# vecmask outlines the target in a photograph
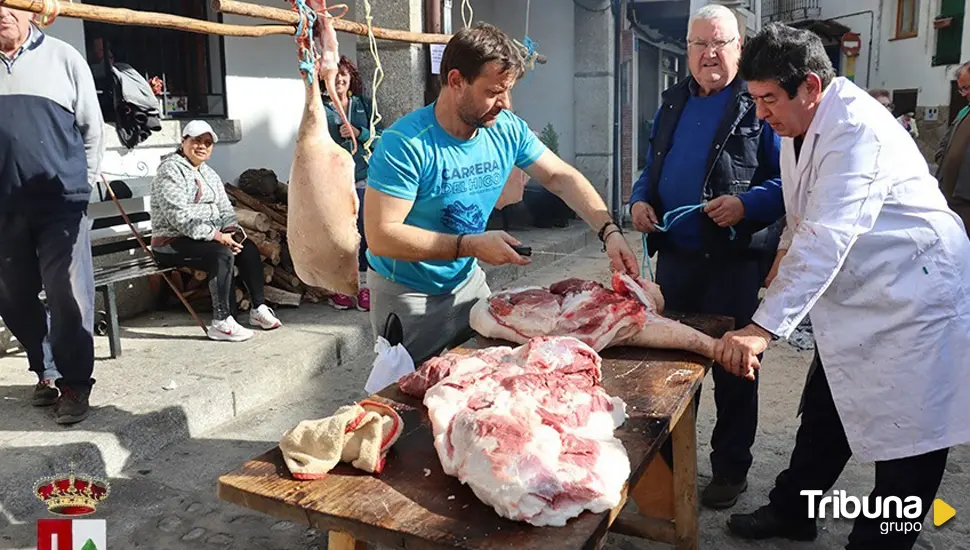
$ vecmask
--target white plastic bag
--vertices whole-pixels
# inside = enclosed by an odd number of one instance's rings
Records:
[[[366,392],[373,394],[395,383],[401,378],[415,371],[414,361],[401,343],[392,347],[386,338],[378,336],[375,346],[376,358],[365,386]]]

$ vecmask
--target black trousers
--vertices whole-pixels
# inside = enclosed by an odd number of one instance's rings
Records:
[[[30,369],[41,377],[45,369],[43,343],[48,334],[48,309],[50,313],[50,344],[54,362],[61,375],[56,384],[79,389],[91,388],[94,363],[94,341],[93,336],[95,293],[90,238],[90,221],[84,211],[50,214],[0,213],[0,300],[0,317],[26,351]],[[39,297],[42,288],[46,293],[47,310]]]
[[[666,309],[681,312],[733,316],[736,330],[746,326],[757,309],[759,292],[763,278],[761,265],[758,259],[746,257],[707,258],[701,255],[672,250],[662,250],[658,256],[656,279],[664,296]],[[751,450],[756,436],[758,416],[758,379],[752,382],[731,374],[718,364],[714,364],[712,371],[717,417],[712,436],[710,457],[713,475],[739,482],[745,478],[753,460]],[[666,456],[670,449],[663,449]]]
[[[838,479],[852,454],[819,357],[816,352],[814,370],[806,384],[801,419],[789,465],[777,478],[775,486],[769,494],[770,506],[780,515],[792,521],[814,522],[808,515],[809,497],[800,495],[802,490],[816,490],[831,495],[830,490]],[[923,516],[912,520],[904,518],[888,520],[867,518],[862,514],[855,520],[846,548],[850,550],[910,550],[919,536],[918,530],[905,533],[887,529],[883,535],[885,524],[903,521],[922,522],[928,512],[940,486],[948,455],[948,448],[920,455],[875,463],[875,485],[868,496],[870,509],[874,508],[876,497],[898,496],[904,503],[909,496],[921,499]],[[826,507],[827,517],[832,518],[831,506]],[[815,497],[816,513],[820,497]],[[864,495],[845,495],[861,499]]]
[[[264,304],[264,293],[263,266],[256,246],[251,240],[246,240],[241,251],[235,256],[227,246],[214,241],[201,241],[185,237],[181,237],[163,246],[153,247],[153,253],[161,266],[182,266],[205,271],[208,276],[207,281],[212,299],[214,320],[223,320],[230,316],[232,311],[231,302],[234,296],[233,275],[233,267],[238,265],[240,278],[249,292],[253,309]]]

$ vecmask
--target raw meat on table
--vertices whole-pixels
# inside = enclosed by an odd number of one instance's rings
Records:
[[[686,325],[663,316],[664,301],[658,285],[647,281],[637,280],[616,272],[612,279],[612,290],[595,281],[572,278],[561,281],[547,287],[528,287],[495,292],[490,297],[477,301],[470,313],[470,326],[482,336],[521,344],[536,336],[573,336],[597,351],[613,346],[630,346],[687,350],[713,360],[714,339]]]
[[[314,28],[319,30],[318,42],[322,55],[313,74],[302,73],[306,90],[306,104],[297,137],[288,188],[287,242],[297,276],[306,284],[348,295],[356,295],[358,291],[358,250],[360,238],[357,228],[358,197],[355,190],[354,161],[350,153],[332,140],[322,99],[318,74],[323,75],[329,95],[335,97],[334,82],[338,69],[339,54],[335,31],[329,15],[325,13],[326,1],[310,0],[309,5],[319,14]],[[346,124],[346,115],[338,105],[338,110]]]
[[[614,430],[624,423],[626,404],[619,398],[609,396],[601,385],[601,358],[592,348],[572,337],[539,337],[518,348],[493,347],[466,356],[451,352],[429,361],[399,383],[402,390],[423,395],[433,429],[434,444],[445,473],[468,485],[480,500],[493,507],[500,516],[538,526],[561,526],[587,509],[597,514],[618,506],[632,468],[624,446],[614,435]]]

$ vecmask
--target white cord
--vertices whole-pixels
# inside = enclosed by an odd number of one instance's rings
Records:
[[[372,83],[372,109],[371,118],[369,126],[370,134],[369,138],[364,145],[364,159],[369,161],[372,154],[371,146],[375,138],[376,132],[376,125],[382,118],[378,111],[377,100],[377,91],[383,79],[384,74],[381,63],[377,46],[376,39],[373,33],[371,8],[371,4],[369,0],[364,0],[365,10],[365,17],[368,30],[368,37],[370,52],[375,62],[375,66],[374,75]]]
[[[474,13],[471,5],[470,0],[463,0],[462,5],[462,17],[465,28],[470,27],[474,17]],[[466,15],[466,8],[467,10],[467,18]]]
[[[529,24],[530,8],[531,0],[526,0],[526,5],[525,24],[525,28],[523,36],[528,36],[529,32]]]

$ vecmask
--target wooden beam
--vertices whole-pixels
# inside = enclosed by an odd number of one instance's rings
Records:
[[[674,544],[676,540],[675,526],[673,522],[654,518],[648,518],[631,511],[622,511],[609,528],[611,532],[628,536],[670,544]]]
[[[222,13],[260,18],[295,25],[299,23],[300,17],[296,11],[232,0],[212,0],[211,4],[213,9]],[[416,43],[435,44],[446,44],[452,35],[444,34],[420,33],[374,27],[372,32],[376,38],[390,40]],[[362,36],[368,36],[367,28],[365,24],[338,18],[333,18],[332,23],[336,30]]]
[[[296,11],[268,6],[260,5],[234,0],[211,0],[213,9],[222,13],[260,18],[295,25],[299,23],[299,15]],[[375,38],[396,41],[427,44],[446,44],[451,38],[452,34],[421,33],[375,27],[371,28]],[[368,36],[367,25],[339,18],[334,18],[333,25],[336,30],[362,36]],[[546,63],[547,57],[540,55],[536,59],[537,63]]]
[[[59,0],[58,16],[67,17],[112,24],[164,28],[206,34],[241,37],[255,37],[273,35],[294,35],[297,27],[290,25],[261,25],[257,26],[231,25],[162,13],[152,12],[144,12],[121,8],[113,8],[89,4],[71,3],[66,0]],[[42,14],[44,6],[43,0],[0,0],[0,6]]]

